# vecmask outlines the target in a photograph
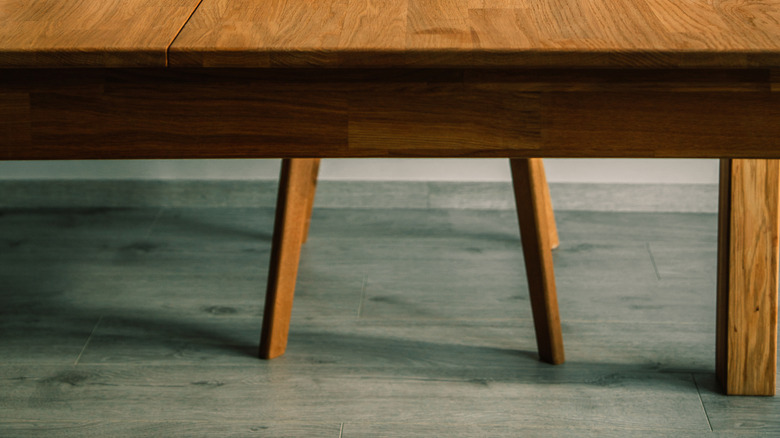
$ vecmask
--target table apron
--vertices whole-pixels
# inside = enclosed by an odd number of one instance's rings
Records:
[[[351,157],[555,157],[780,158],[780,89],[777,72],[760,70],[622,71],[592,70],[371,70],[153,69],[35,70],[0,70],[0,160],[71,159]]]

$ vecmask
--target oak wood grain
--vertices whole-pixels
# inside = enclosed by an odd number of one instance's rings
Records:
[[[0,0],[0,67],[133,66],[165,66],[168,47],[198,5],[201,0],[103,0],[99,1],[81,0]]]
[[[316,160],[302,159],[284,159],[282,165],[277,203],[271,256],[260,346],[260,358],[270,359],[282,355],[286,349],[301,247],[304,237],[309,200],[313,198],[314,186],[311,179]]]
[[[733,395],[774,395],[776,378],[778,292],[778,241],[780,237],[780,160],[721,160],[721,193],[718,289],[717,374],[726,393]]]
[[[553,0],[541,2],[506,0],[324,0],[313,3],[302,0],[205,0],[170,48],[171,65],[270,67],[281,66],[469,67],[480,66],[548,67],[626,67],[637,68],[670,67],[767,67],[780,65],[780,3],[776,0],[713,2],[705,0]]]
[[[465,150],[496,151],[518,150],[533,151],[540,147],[539,98],[538,94],[501,90],[481,89],[472,85],[455,82],[435,84],[405,84],[388,87],[381,85],[350,93],[349,106],[348,149],[352,150],[391,156],[411,153],[422,156],[460,148]]]
[[[526,271],[538,349],[541,360],[554,364],[564,363],[565,358],[551,251],[552,245],[551,239],[550,218],[543,165],[541,159],[510,159],[518,219],[522,241]]]
[[[323,0],[314,3],[302,0],[127,0],[123,1],[3,0],[0,4],[0,67],[45,66],[165,66],[167,54],[171,65],[266,67],[294,66],[455,67],[494,66],[535,67],[628,67],[635,68],[672,67],[780,67],[780,14],[777,0],[723,2],[658,0],[554,0],[543,2],[456,0]]]
[[[624,72],[545,70],[539,71],[434,69],[428,70],[362,69],[352,70],[174,69],[12,70],[0,70],[0,113],[13,115],[2,124],[12,135],[0,138],[0,156],[4,159],[190,158],[401,157],[632,157],[765,158],[780,157],[776,139],[780,137],[780,94],[771,91],[769,70],[713,70]]]

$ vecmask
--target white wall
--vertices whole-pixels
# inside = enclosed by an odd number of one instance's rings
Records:
[[[278,176],[279,160],[131,160],[127,161],[53,161],[31,162],[0,162],[0,179],[245,179],[273,179]],[[552,182],[633,183],[670,183],[716,184],[718,180],[718,160],[642,159],[545,159],[548,180]],[[415,180],[444,181],[508,181],[510,176],[506,160],[498,159],[327,159],[322,162],[321,178],[332,180]]]

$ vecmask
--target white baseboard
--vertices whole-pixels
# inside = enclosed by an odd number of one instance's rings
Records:
[[[42,180],[0,180],[0,207],[13,208],[52,207],[275,207],[277,182],[267,180]],[[319,183],[315,206],[322,208],[447,208],[470,209],[513,209],[513,197],[510,184],[501,182],[356,181],[325,181]],[[717,212],[718,192],[717,184],[610,184],[551,183],[550,187],[554,208],[560,210],[661,212]]]

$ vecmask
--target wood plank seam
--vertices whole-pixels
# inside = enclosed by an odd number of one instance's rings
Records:
[[[203,2],[203,0],[199,0],[197,4],[187,18],[178,29],[173,37],[167,45],[165,49],[165,68],[169,67],[169,55],[171,46],[173,45],[175,41],[192,18],[195,14],[200,6]]]

